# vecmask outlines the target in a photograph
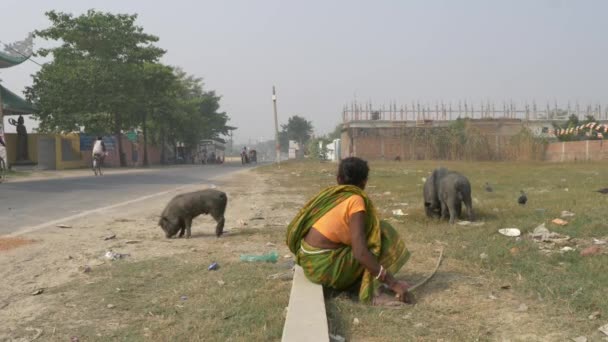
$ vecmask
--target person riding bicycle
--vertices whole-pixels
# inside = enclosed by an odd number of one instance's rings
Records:
[[[98,159],[102,164],[106,154],[106,148],[101,136],[98,136],[96,141],[95,142],[93,147],[92,154],[93,159]]]

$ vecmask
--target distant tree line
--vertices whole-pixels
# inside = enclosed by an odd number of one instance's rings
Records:
[[[50,11],[45,14],[51,22],[51,27],[34,32],[36,37],[56,42],[56,47],[38,50],[36,54],[44,57],[52,55],[53,60],[45,64],[33,77],[33,86],[26,88],[26,97],[39,109],[35,116],[40,122],[40,132],[66,132],[79,131],[83,128],[85,133],[101,135],[111,133],[117,136],[118,148],[121,166],[126,166],[120,134],[127,131],[137,130],[142,132],[144,143],[144,166],[148,163],[147,144],[151,141],[162,146],[161,161],[165,144],[176,146],[180,143],[194,148],[202,138],[217,138],[234,128],[227,125],[229,119],[227,114],[219,110],[221,97],[211,90],[205,90],[202,79],[190,75],[178,68],[162,64],[159,59],[167,52],[154,45],[159,37],[145,33],[142,27],[136,25],[137,15],[115,14],[91,10],[75,18],[72,14]]]

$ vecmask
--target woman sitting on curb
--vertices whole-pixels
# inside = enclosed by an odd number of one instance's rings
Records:
[[[393,277],[410,257],[402,239],[390,224],[379,219],[371,201],[363,191],[368,179],[369,168],[366,161],[355,157],[350,157],[341,161],[338,168],[337,185],[325,189],[306,204],[287,227],[287,244],[296,257],[296,263],[302,267],[305,275],[310,281],[338,290],[346,290],[360,283],[359,292],[359,301],[379,306],[395,300],[380,291],[381,282],[394,292],[397,300],[403,302],[408,301],[407,294],[408,284]]]

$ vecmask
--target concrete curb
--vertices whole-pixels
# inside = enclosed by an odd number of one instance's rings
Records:
[[[329,341],[329,333],[322,286],[311,282],[305,276],[301,267],[296,265],[294,275],[288,308],[282,336],[282,342],[320,342]]]

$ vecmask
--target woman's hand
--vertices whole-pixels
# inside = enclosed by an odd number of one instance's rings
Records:
[[[389,286],[390,289],[396,294],[396,298],[400,301],[405,302],[407,302],[407,293],[410,286],[407,282],[399,280],[395,280]]]

